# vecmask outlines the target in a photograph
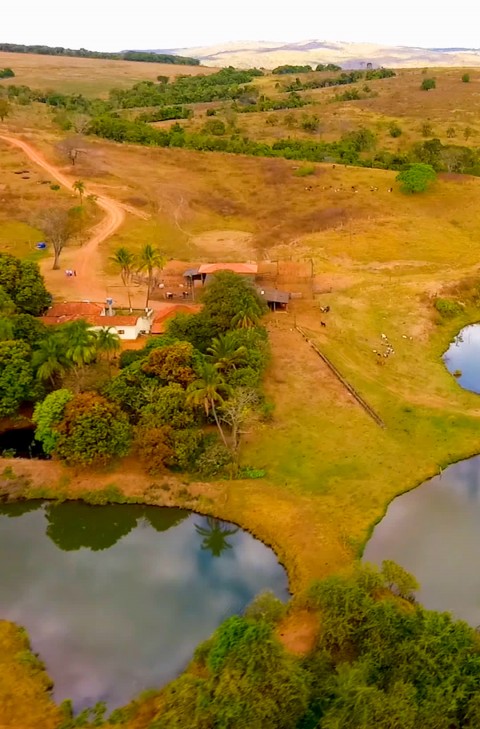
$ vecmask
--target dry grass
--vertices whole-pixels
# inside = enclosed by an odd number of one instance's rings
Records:
[[[125,88],[143,80],[156,80],[158,75],[165,75],[172,78],[181,75],[195,75],[212,73],[218,70],[200,66],[187,66],[168,64],[81,58],[0,52],[0,67],[11,67],[15,73],[15,78],[1,81],[0,85],[21,84],[42,90],[52,89],[65,93],[80,93],[86,96],[106,96],[112,87]]]

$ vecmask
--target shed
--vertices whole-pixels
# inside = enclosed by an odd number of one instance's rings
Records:
[[[290,293],[275,289],[262,287],[257,287],[258,294],[267,304],[272,311],[281,310],[287,310],[290,297]]]

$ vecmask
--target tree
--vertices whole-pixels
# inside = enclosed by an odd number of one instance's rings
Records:
[[[98,353],[107,355],[106,356],[110,371],[111,361],[111,356],[113,355],[121,349],[121,341],[119,336],[116,331],[111,328],[113,327],[103,327],[97,332],[96,339],[96,348]]]
[[[36,426],[35,435],[35,439],[42,443],[43,451],[48,455],[52,454],[55,450],[59,436],[58,427],[63,417],[64,411],[67,404],[75,396],[72,392],[66,389],[59,389],[47,395],[45,399],[41,402],[36,404],[33,414],[32,419]]]
[[[54,256],[53,269],[57,271],[60,267],[59,262],[60,255],[64,247],[66,246],[74,231],[74,224],[71,213],[65,209],[53,208],[45,213],[40,223],[40,225],[48,240],[52,244],[54,251]]]
[[[4,287],[0,285],[0,315],[6,317],[12,317],[15,312],[16,308],[14,303],[12,299],[6,292]],[[1,258],[0,260],[0,269],[1,267]]]
[[[126,414],[122,412],[118,406],[100,395],[93,393],[83,393],[75,395],[66,405],[63,418],[58,427],[59,436],[53,454],[72,465],[91,466],[104,465],[113,459],[126,455],[129,449],[131,441],[131,429]]]
[[[397,175],[396,180],[400,182],[402,191],[408,193],[414,193],[425,192],[428,187],[436,178],[436,173],[431,165],[420,163],[414,163]]]
[[[62,329],[62,338],[66,346],[65,354],[67,359],[71,364],[76,373],[77,377],[76,382],[78,391],[82,386],[82,378],[83,372],[86,366],[94,361],[97,355],[98,347],[98,337],[96,333],[85,320],[78,320],[71,323],[64,325]]]
[[[208,416],[211,410],[223,442],[226,447],[228,446],[224,433],[217,414],[216,405],[223,404],[225,400],[223,396],[228,394],[230,389],[217,369],[211,364],[207,362],[203,362],[198,369],[199,378],[191,383],[187,390],[187,403],[199,407],[203,407],[206,415]]]
[[[2,317],[0,319],[0,341],[7,341],[15,339],[14,334],[13,324],[10,318]]]
[[[178,383],[172,382],[172,383],[158,389],[155,396],[154,400],[143,407],[140,413],[139,426],[145,428],[159,427],[168,425],[175,429],[186,429],[191,427],[195,424],[195,419],[193,411],[191,407],[187,405],[187,397],[185,389]]]
[[[150,244],[145,244],[145,245],[140,252],[138,259],[138,270],[146,272],[148,277],[146,302],[145,306],[148,307],[153,280],[153,275],[155,270],[162,270],[165,264],[166,260],[160,249],[154,247]]]
[[[248,421],[252,419],[255,407],[259,401],[258,393],[255,390],[247,388],[239,388],[234,390],[229,399],[223,402],[219,409],[219,416],[220,420],[228,425],[231,431],[231,447],[233,462],[236,467],[238,461],[238,455],[241,437],[245,432],[243,429]]]
[[[451,126],[449,126],[446,131],[446,133],[448,138],[452,138],[456,136],[456,131],[455,127]]]
[[[80,205],[82,205],[83,196],[85,192],[85,185],[83,181],[79,180],[78,180],[73,183],[72,189],[77,192],[78,192],[80,200]]]
[[[86,151],[85,148],[85,143],[81,136],[77,135],[73,135],[64,139],[58,146],[59,151],[66,155],[72,165],[75,166],[79,154]]]
[[[131,297],[129,287],[129,285],[135,264],[135,257],[126,247],[120,247],[115,251],[114,255],[109,258],[114,264],[120,268],[120,273],[123,284],[127,290],[127,294],[129,302],[129,307],[131,310]]]
[[[37,264],[31,261],[22,261],[10,254],[0,253],[0,290],[0,308],[5,307],[9,308],[9,313],[13,313],[8,297],[20,313],[26,313],[36,316],[42,314],[51,302],[51,297],[46,288]]]
[[[0,418],[15,414],[21,404],[31,398],[33,387],[33,371],[31,365],[31,349],[26,343],[19,341],[2,341],[0,345]]]
[[[218,370],[227,373],[231,370],[236,368],[238,364],[244,364],[247,356],[247,350],[243,345],[239,346],[233,332],[228,332],[213,339],[212,344],[207,350],[207,360],[211,361]]]
[[[470,74],[468,73],[464,73],[462,76],[462,82],[467,83],[471,82],[470,81]]]
[[[0,119],[3,124],[4,119],[9,116],[11,109],[11,107],[9,103],[6,99],[0,98]]]
[[[215,335],[226,332],[236,325],[235,318],[242,314],[247,314],[250,323],[254,318],[256,322],[267,310],[266,304],[261,298],[249,280],[229,271],[220,271],[213,276],[203,295],[204,309],[201,313],[211,321],[216,330]],[[242,321],[240,316],[237,321]]]
[[[11,338],[18,340],[22,340],[28,343],[33,349],[38,346],[41,341],[51,334],[51,331],[37,318],[29,314],[22,313],[20,314],[15,314],[11,319],[14,336]]]
[[[422,81],[421,88],[422,90],[427,91],[431,90],[436,88],[436,82],[434,78],[426,78]]]
[[[43,382],[49,381],[52,387],[57,386],[59,381],[65,374],[71,365],[66,353],[67,347],[65,339],[60,333],[55,333],[42,340],[33,354],[32,363],[37,378]]]
[[[164,384],[173,383],[177,383],[185,388],[195,380],[194,361],[194,347],[188,342],[179,342],[177,343],[153,349],[142,367],[144,373],[158,377]]]
[[[134,449],[147,472],[153,474],[160,473],[173,463],[174,452],[171,443],[171,428],[168,426],[152,427],[142,427],[140,426],[135,429]]]

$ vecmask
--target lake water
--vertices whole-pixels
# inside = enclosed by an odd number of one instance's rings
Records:
[[[452,374],[456,372],[461,372],[461,375],[457,378],[460,385],[464,388],[480,394],[480,324],[475,324],[464,328],[455,338],[447,351],[444,355],[444,361],[448,369]]]
[[[39,653],[55,683],[54,696],[57,701],[72,698],[76,711],[104,700],[110,709],[126,703],[142,690],[159,687],[177,675],[188,663],[196,646],[208,637],[227,616],[242,611],[259,591],[271,589],[283,600],[288,596],[287,575],[270,549],[247,533],[229,524],[180,510],[128,505],[95,507],[73,502],[58,505],[27,502],[0,506],[0,617],[25,626],[30,636],[33,650]]]
[[[440,475],[426,482],[419,487],[395,499],[390,505],[385,517],[376,527],[363,555],[363,560],[379,564],[385,559],[393,560],[415,575],[422,587],[416,596],[426,608],[449,612],[475,626],[480,624],[480,455],[450,466]]]

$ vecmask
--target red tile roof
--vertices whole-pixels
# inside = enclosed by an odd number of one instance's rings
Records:
[[[99,303],[91,302],[65,302],[61,303],[58,303],[49,308],[45,315],[48,317],[75,317],[77,318],[86,317],[90,315],[98,315],[104,310],[104,305]]]

